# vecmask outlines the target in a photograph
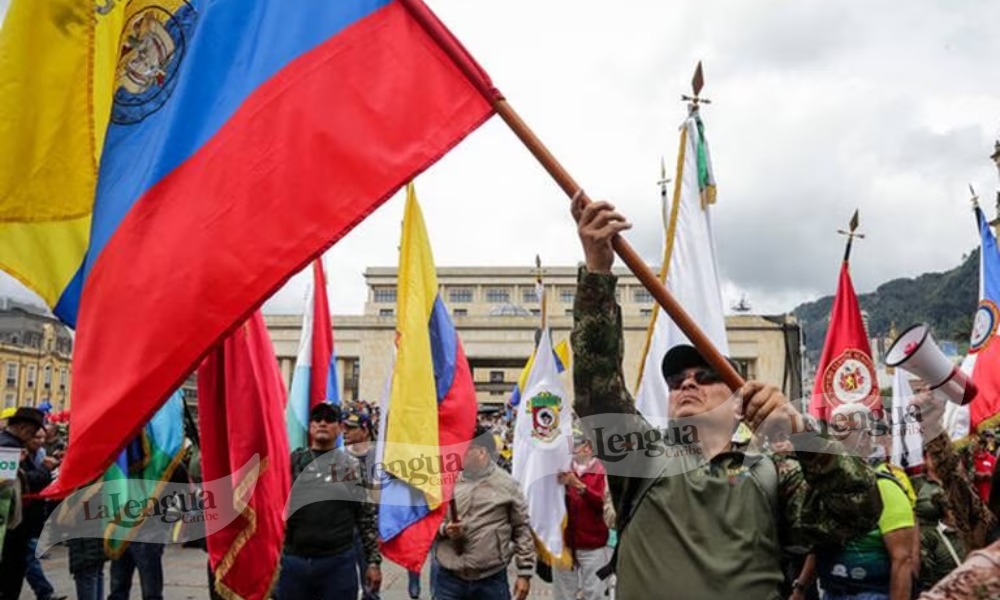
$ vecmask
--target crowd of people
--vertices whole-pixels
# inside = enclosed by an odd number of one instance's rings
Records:
[[[869,600],[965,600],[1000,597],[1000,499],[996,436],[985,430],[965,449],[955,447],[941,426],[942,404],[931,392],[921,392],[916,401],[922,416],[923,458],[921,466],[907,468],[889,463],[889,437],[872,407],[849,403],[835,408],[831,419],[847,425],[835,436],[803,414],[773,385],[750,381],[734,395],[703,355],[691,345],[676,346],[665,355],[661,371],[668,388],[670,423],[692,433],[685,442],[697,452],[651,452],[638,447],[663,435],[638,414],[622,377],[623,338],[610,239],[629,225],[609,204],[574,205],[586,261],[579,274],[572,335],[575,420],[570,468],[554,475],[561,485],[567,518],[564,538],[570,561],[553,565],[538,557],[524,489],[509,473],[514,425],[511,413],[481,414],[430,553],[431,597],[441,600],[524,600],[536,576],[552,582],[556,599],[707,598]],[[310,411],[308,447],[291,450],[292,485],[280,572],[273,595],[281,600],[324,598],[378,598],[383,578],[378,526],[377,405],[358,403],[341,406],[321,403]],[[48,423],[36,408],[19,408],[0,431],[0,447],[21,449],[19,476],[3,488],[0,503],[3,548],[0,599],[17,598],[26,579],[39,600],[66,598],[49,584],[34,549],[48,506],[30,498],[57,475],[66,432]],[[133,543],[111,563],[110,599],[127,598],[134,573],[138,571],[144,600],[163,598],[162,545]],[[68,541],[76,598],[102,599],[106,554],[102,539]],[[409,572],[409,597],[421,598],[420,572]],[[193,452],[183,476],[197,483],[197,452]],[[606,438],[630,441],[624,453],[612,455]],[[341,473],[358,473],[359,479],[337,477]]]

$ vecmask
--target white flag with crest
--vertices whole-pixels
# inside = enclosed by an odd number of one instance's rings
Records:
[[[526,495],[531,525],[541,556],[550,564],[568,566],[569,553],[564,550],[563,533],[566,522],[565,487],[558,482],[558,474],[571,469],[572,420],[571,403],[559,374],[553,352],[549,329],[545,327],[542,332],[530,373],[518,407],[515,429],[512,473]]]

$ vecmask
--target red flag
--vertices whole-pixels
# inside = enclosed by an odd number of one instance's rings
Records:
[[[310,377],[310,392],[309,405],[310,409],[323,402],[331,401],[335,404],[340,404],[336,378],[335,366],[333,362],[333,334],[326,285],[326,280],[322,261],[320,257],[313,262],[314,285],[313,296],[313,313],[312,362]]]
[[[980,302],[974,318],[968,358],[966,363],[970,368],[978,393],[969,406],[971,418],[970,432],[986,430],[1000,424],[1000,306],[1000,251],[989,221],[977,206],[976,216],[981,235]]]
[[[871,356],[869,343],[858,302],[849,273],[848,262],[843,261],[838,286],[830,317],[830,322],[823,348],[822,356],[816,372],[815,385],[808,412],[822,420],[828,420],[832,410],[841,404],[861,402],[874,410],[879,399],[879,388]]]
[[[285,392],[272,346],[261,313],[257,310],[249,320],[226,339],[205,359],[198,371],[199,415],[204,479],[208,482],[229,476],[234,490],[234,504],[244,506],[240,515],[229,526],[207,537],[210,565],[215,574],[216,590],[227,599],[267,599],[276,580],[284,536],[284,505],[290,489],[290,462],[283,412]],[[256,456],[261,460],[256,482],[247,477],[240,481],[235,474]]]

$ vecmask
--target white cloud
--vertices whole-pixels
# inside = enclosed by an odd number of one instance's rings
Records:
[[[687,91],[695,62],[705,59],[706,93],[715,102],[704,110],[720,188],[716,219],[720,259],[729,303],[745,292],[757,311],[779,311],[834,290],[844,240],[835,233],[859,206],[867,238],[856,245],[852,267],[858,291],[869,291],[887,279],[953,267],[978,240],[967,202],[968,182],[991,199],[997,174],[987,158],[1000,123],[1000,38],[992,31],[1000,18],[1000,4],[979,0],[957,4],[943,0],[848,2],[753,0],[632,1],[612,4],[595,0],[511,0],[503,3],[427,0],[486,69],[513,105],[593,197],[612,199],[637,226],[627,237],[650,260],[659,255],[658,194],[656,182],[661,154],[671,164],[677,148],[677,126],[686,111],[678,96]],[[494,118],[416,181],[439,265],[531,265],[537,252],[547,264],[575,264],[581,257],[566,199],[500,120]],[[398,195],[326,253],[334,312],[359,312],[364,299],[363,268],[396,264],[402,201]],[[305,278],[296,277],[266,305],[269,311],[298,312]]]

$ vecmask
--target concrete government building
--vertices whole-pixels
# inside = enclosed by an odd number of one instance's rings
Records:
[[[535,289],[536,269],[519,267],[444,267],[438,269],[440,293],[451,314],[471,366],[480,404],[502,404],[507,401],[520,373],[534,347],[541,305]],[[396,322],[397,268],[369,267],[364,274],[369,291],[363,315],[332,316],[341,398],[347,401],[361,399],[378,403],[390,373]],[[776,384],[792,399],[801,397],[800,327],[791,315],[768,316],[736,313],[726,317],[730,353],[746,377]],[[630,272],[618,268],[618,299],[622,308],[625,344],[624,370],[627,384],[634,391],[648,326],[653,310],[653,298]],[[569,338],[573,324],[572,313],[577,271],[576,267],[551,267],[543,269],[550,327],[554,344]],[[290,384],[300,337],[301,315],[266,315],[266,319],[286,384]],[[565,377],[571,387],[571,377]]]

